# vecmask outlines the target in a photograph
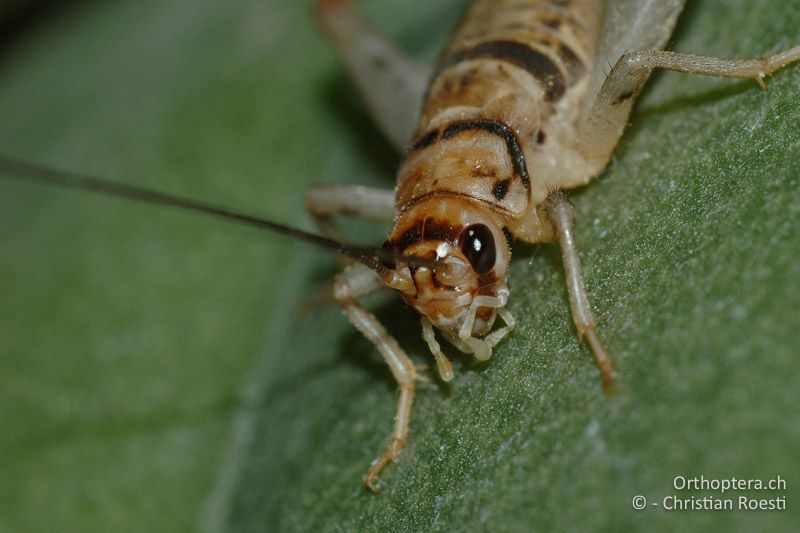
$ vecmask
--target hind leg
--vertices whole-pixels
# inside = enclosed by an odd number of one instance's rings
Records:
[[[429,68],[409,58],[385,39],[370,28],[355,10],[351,2],[347,0],[317,0],[316,11],[319,21],[344,64],[352,80],[364,101],[371,116],[379,128],[399,151],[405,151],[414,131],[430,73]]]
[[[604,168],[625,128],[634,103],[653,70],[660,69],[698,75],[744,79],[753,79],[765,90],[764,78],[792,63],[800,61],[800,47],[795,47],[762,59],[727,59],[656,50],[649,50],[625,53],[614,65],[586,113],[579,127],[579,149],[583,157],[593,165],[594,172],[584,176],[576,183],[561,183],[562,189],[581,185]]]

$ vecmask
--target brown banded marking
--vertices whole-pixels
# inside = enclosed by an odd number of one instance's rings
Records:
[[[548,34],[556,37],[576,48],[579,52],[584,52],[593,45],[594,32],[592,26],[586,24],[591,17],[585,11],[574,11],[567,8],[558,2],[534,2],[538,6],[532,10],[530,0],[506,5],[498,15],[495,27],[498,32],[511,32],[519,39],[526,41],[526,35],[533,36]]]
[[[435,129],[430,131],[426,134],[421,137],[413,143],[409,151],[411,152],[425,148],[432,145],[438,140],[439,136],[439,129]]]
[[[470,107],[477,110],[486,108],[498,95],[507,94],[510,88],[525,86],[527,90],[539,86],[530,82],[530,76],[525,70],[504,62],[485,60],[465,60],[451,65],[443,71],[442,69],[432,81],[421,114],[421,118],[417,131],[417,136],[433,127],[442,125],[439,117],[450,109],[458,107]],[[490,116],[496,118],[504,117],[502,113],[483,113],[484,118]],[[536,97],[532,91],[528,98]],[[479,113],[470,113],[476,117]]]
[[[514,184],[519,184],[515,191],[526,205],[531,196],[531,184],[524,152],[517,135],[509,125],[497,119],[476,119],[470,120],[454,121],[440,128],[436,128],[422,135],[412,146],[406,157],[405,176],[400,182],[397,194],[398,206],[402,209],[410,202],[431,192],[441,192],[445,191],[460,192],[476,200],[488,203],[501,210],[517,213],[521,207],[518,201],[504,205],[504,201],[515,188]],[[506,170],[501,163],[490,162],[484,163],[480,166],[464,167],[466,175],[472,178],[472,182],[466,182],[458,176],[445,175],[437,176],[435,160],[441,152],[450,152],[437,145],[455,141],[469,132],[476,141],[482,139],[477,136],[486,133],[502,141],[511,167]]]
[[[470,10],[448,49],[440,60],[437,75],[464,61],[484,59],[511,64],[528,72],[544,91],[546,101],[555,102],[562,96],[568,87],[572,86],[586,75],[591,58],[589,51],[594,45],[598,18],[592,2],[573,2],[568,5],[547,0],[516,0],[508,2],[483,0],[476,3]]]
[[[543,34],[536,36],[531,36],[532,42],[539,43],[555,51],[565,70],[565,79],[567,86],[573,86],[584,76],[588,73],[587,67],[584,62],[570,46],[550,35]]]
[[[441,136],[443,140],[449,139],[462,132],[476,129],[490,132],[503,138],[514,167],[515,175],[520,178],[527,191],[530,192],[530,178],[528,172],[524,154],[516,135],[508,125],[498,120],[490,119],[480,119],[478,120],[470,120],[452,123],[446,127]]]
[[[509,63],[526,71],[537,80],[544,91],[546,101],[553,102],[560,98],[566,90],[565,74],[558,64],[548,55],[527,44],[511,40],[497,40],[482,42],[472,47],[458,50],[444,58],[439,67],[440,72],[465,61],[479,59],[489,59]]]
[[[455,225],[448,221],[430,217],[415,219],[411,226],[405,229],[397,236],[392,238],[384,244],[384,248],[390,248],[401,253],[411,245],[427,241],[438,241],[456,245],[463,228],[463,225]]]

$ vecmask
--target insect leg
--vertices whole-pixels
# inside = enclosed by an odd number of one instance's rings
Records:
[[[657,68],[699,75],[751,79],[755,80],[762,88],[766,88],[763,78],[800,59],[800,47],[796,47],[762,59],[734,60],[655,50],[640,51],[624,54],[612,68],[579,128],[579,148],[584,156],[593,163],[598,172],[604,167],[626,126],[629,115],[636,98],[653,70]]]
[[[370,114],[380,129],[399,151],[405,150],[414,131],[430,73],[430,68],[412,60],[370,28],[348,0],[317,0],[317,16],[344,64],[351,78],[364,101]]]
[[[350,215],[380,222],[391,222],[395,213],[395,199],[393,191],[361,186],[341,186],[315,185],[307,191],[306,198],[307,208],[314,217],[322,232],[331,237],[341,240],[338,230],[332,218],[339,215]]]
[[[375,316],[360,305],[357,298],[384,287],[381,280],[374,272],[359,264],[348,266],[335,280],[335,297],[343,307],[348,317],[353,324],[367,339],[371,341],[383,356],[399,386],[399,395],[393,429],[389,443],[383,454],[374,461],[363,479],[365,486],[374,493],[378,492],[376,482],[379,475],[389,462],[396,462],[408,438],[410,417],[415,391],[416,368],[411,360],[405,353],[394,338],[388,333]]]
[[[574,236],[574,208],[563,192],[558,191],[551,194],[546,201],[547,212],[561,246],[562,256],[572,316],[580,339],[588,341],[601,374],[603,386],[606,391],[612,391],[614,384],[614,370],[613,363],[598,336],[596,323],[592,314],[582,275],[579,256]]]
[[[446,382],[451,381],[454,376],[452,365],[450,361],[442,351],[440,345],[436,340],[433,325],[429,319],[423,315],[421,318],[422,331],[423,337],[435,359],[441,379]]]

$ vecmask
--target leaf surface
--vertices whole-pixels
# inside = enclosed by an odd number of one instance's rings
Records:
[[[455,530],[787,529],[798,522],[795,511],[694,513],[630,508],[637,493],[662,506],[664,497],[785,497],[795,502],[800,429],[797,348],[800,343],[800,156],[800,68],[792,67],[772,78],[765,93],[752,83],[665,74],[654,75],[610,168],[598,180],[573,195],[586,280],[604,340],[617,361],[623,392],[606,401],[588,351],[577,343],[568,310],[558,252],[553,246],[515,246],[510,305],[520,325],[485,366],[457,357],[452,385],[420,386],[409,447],[382,477],[384,492],[376,498],[362,490],[361,475],[387,442],[394,410],[395,388],[377,353],[355,333],[326,294],[336,261],[301,244],[187,214],[18,183],[0,182],[0,471],[0,530],[175,530],[195,527],[270,530]],[[397,159],[365,118],[331,53],[313,27],[308,5],[285,1],[178,1],[78,3],[0,49],[0,153],[230,205],[311,229],[302,194],[312,182],[355,183],[391,187]],[[790,3],[713,0],[691,4],[682,17],[671,49],[730,57],[759,56],[800,43],[800,11]],[[379,1],[364,6],[372,20],[415,54],[432,59],[464,2]],[[394,298],[377,297],[370,304],[417,361],[428,361],[415,315]],[[725,493],[673,489],[674,477],[788,479],[788,491]],[[346,223],[352,241],[380,243],[385,229]]]

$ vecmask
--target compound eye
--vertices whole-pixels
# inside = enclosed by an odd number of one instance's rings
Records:
[[[476,273],[481,274],[487,273],[493,269],[496,258],[496,252],[494,238],[492,232],[486,225],[480,224],[475,224],[467,227],[463,230],[459,239],[459,248],[472,266]]]

